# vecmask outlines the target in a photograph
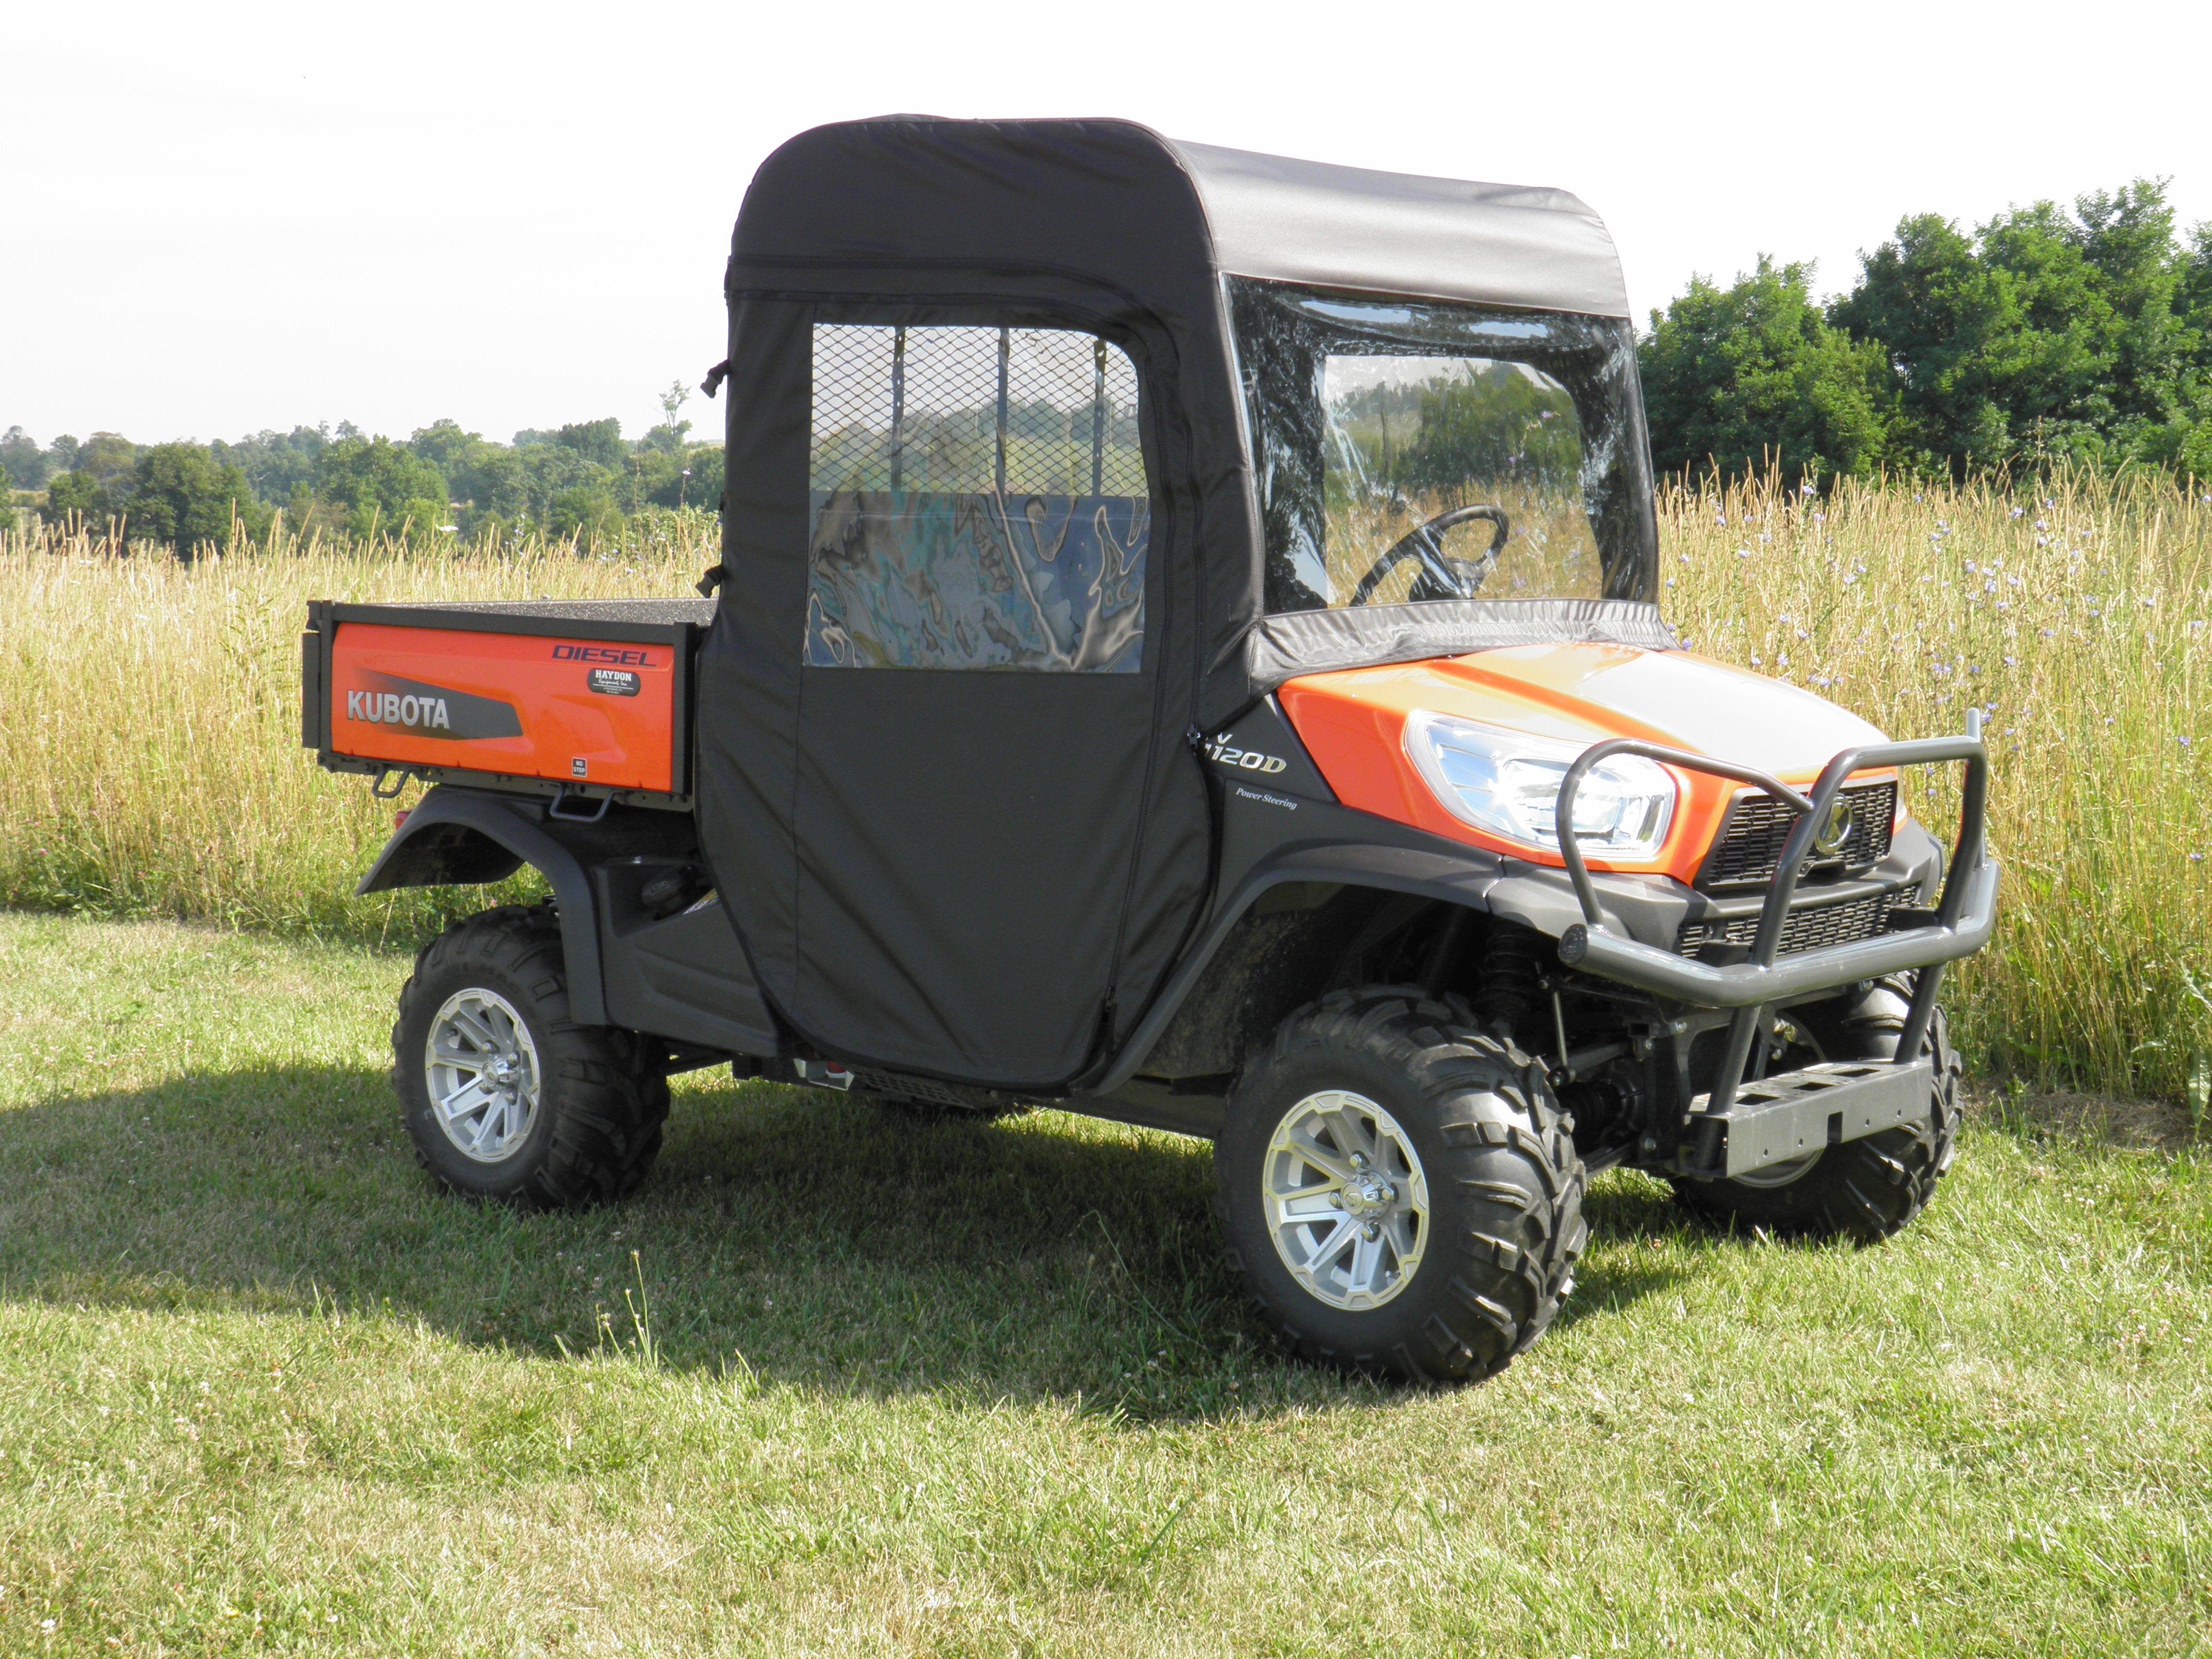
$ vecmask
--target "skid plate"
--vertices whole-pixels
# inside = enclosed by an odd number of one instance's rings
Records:
[[[1722,1146],[1705,1151],[1705,1173],[1732,1177],[1906,1122],[1926,1120],[1932,1107],[1932,1062],[1923,1058],[1906,1064],[1877,1061],[1827,1062],[1744,1085],[1725,1112],[1714,1116],[1705,1110],[1711,1097],[1700,1095],[1692,1103],[1690,1125],[1693,1142],[1709,1149],[1711,1125],[1722,1129]]]

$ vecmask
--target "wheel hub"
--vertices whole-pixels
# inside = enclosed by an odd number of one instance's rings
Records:
[[[1304,1289],[1329,1306],[1353,1311],[1380,1306],[1402,1290],[1419,1265],[1427,1235],[1428,1207],[1425,1174],[1411,1139],[1388,1111],[1369,1098],[1340,1090],[1308,1095],[1286,1111],[1269,1144],[1261,1169],[1262,1200],[1271,1237],[1285,1265]]]
[[[537,1123],[540,1093],[540,1066],[530,1030],[515,1007],[496,991],[471,987],[448,998],[432,1021],[424,1054],[424,1080],[436,1122],[453,1147],[477,1163],[501,1163],[520,1149]]]
[[[1372,1171],[1362,1173],[1340,1188],[1343,1211],[1362,1222],[1379,1218],[1393,1208],[1398,1200],[1395,1188]]]

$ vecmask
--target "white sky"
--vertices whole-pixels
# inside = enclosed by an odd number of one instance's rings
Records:
[[[1373,167],[1571,188],[1607,218],[1641,320],[1699,271],[1728,279],[1762,252],[1820,261],[1822,289],[1839,289],[1907,211],[1979,220],[2012,205],[2167,174],[2185,223],[2212,217],[2212,139],[2203,90],[2212,7],[2112,0],[2096,5],[1591,3],[1073,3],[523,5],[114,3],[8,7],[0,23],[0,427],[20,422],[39,438],[112,428],[144,442],[345,419],[398,437],[445,415],[491,437],[614,413],[631,436],[659,419],[654,394],[722,356],[720,282],[731,223],[755,164],[783,137],[819,122],[905,109],[954,116],[1122,114],[1190,139]],[[720,411],[696,395],[684,413],[708,428]]]

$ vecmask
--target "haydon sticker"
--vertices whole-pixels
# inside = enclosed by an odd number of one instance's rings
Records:
[[[623,696],[637,696],[641,690],[641,677],[635,672],[627,670],[594,667],[589,672],[588,683],[591,690],[598,694]]]
[[[344,691],[344,714],[347,720],[396,728],[414,736],[459,740],[518,737],[523,732],[517,710],[502,701],[372,672],[361,674],[362,685]]]

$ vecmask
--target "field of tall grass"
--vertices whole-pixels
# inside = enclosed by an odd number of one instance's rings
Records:
[[[2203,808],[2212,716],[2212,497],[2138,477],[1953,488],[1845,483],[1822,495],[1773,485],[1672,490],[1662,503],[1664,602],[1692,648],[1808,685],[1900,736],[1960,730],[1969,705],[1984,708],[1995,757],[1993,842],[2007,867],[2006,910],[1996,945],[1957,975],[1951,996],[1965,1043],[1983,1064],[2038,1084],[2200,1097],[2212,1066],[2212,835]],[[370,800],[364,780],[321,774],[297,741],[297,638],[309,598],[407,599],[683,594],[713,556],[703,522],[698,532],[583,554],[558,544],[434,556],[382,543],[243,545],[191,565],[158,556],[119,557],[96,539],[33,531],[0,538],[0,904],[118,917],[173,916],[323,935],[410,942],[448,908],[483,902],[477,893],[351,896],[351,885],[389,830],[392,805]],[[1932,780],[1911,795],[1923,817],[1942,820],[1945,788]]]

